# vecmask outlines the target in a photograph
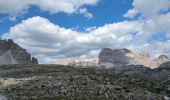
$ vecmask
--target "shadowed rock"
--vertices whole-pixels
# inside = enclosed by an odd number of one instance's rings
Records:
[[[32,58],[30,53],[27,53],[27,51],[14,42],[12,39],[7,39],[9,40],[0,40],[0,64],[38,64],[38,60],[34,57]]]
[[[151,59],[148,53],[144,52],[134,52],[127,49],[126,48],[122,49],[115,49],[113,50],[109,48],[105,48],[103,49],[102,49],[99,55],[99,64],[100,66],[104,66],[108,68],[116,66],[120,66],[133,65],[141,65],[152,68],[156,68],[160,66],[159,65],[163,63],[168,61],[168,57],[165,55],[161,55],[156,59]]]

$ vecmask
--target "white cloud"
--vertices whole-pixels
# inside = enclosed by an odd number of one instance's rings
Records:
[[[131,9],[127,12],[128,13],[124,15],[127,17],[130,17],[135,16],[135,15],[140,13],[143,17],[148,18],[152,18],[160,14],[160,12],[164,12],[168,11],[168,10],[170,7],[170,0],[133,0],[133,7],[135,7]]]
[[[131,45],[127,48],[131,48],[129,49],[137,51],[142,51],[149,52],[150,56],[154,58],[158,55],[163,54],[164,54],[170,57],[170,40],[168,40],[164,42],[160,41],[155,41],[150,43],[146,43],[140,44]]]
[[[79,57],[85,55],[95,55],[95,51],[97,51],[105,47],[110,47],[114,48],[125,47],[130,43],[132,39],[132,35],[128,33],[135,31],[134,32],[136,31],[137,22],[124,22],[109,24],[107,24],[94,30],[92,30],[87,33],[83,33],[64,28],[61,27],[52,23],[48,20],[44,18],[37,16],[38,17],[33,17],[23,21],[19,24],[11,28],[9,32],[3,35],[3,38],[11,38],[15,41],[20,45],[25,48],[35,56],[39,58],[42,64],[45,60],[47,58],[49,62],[47,63],[55,61],[55,59],[59,58],[70,57]]]
[[[8,1],[4,0],[0,0],[0,13],[13,15],[25,12],[26,9],[28,9],[30,1],[28,0],[12,0]]]
[[[130,9],[129,11],[128,9],[128,12],[122,16],[129,18],[134,18],[138,13],[138,11],[134,9]]]
[[[92,26],[92,27],[85,28],[85,31],[88,32],[95,30],[97,27],[96,26]]]
[[[70,57],[84,57],[89,58],[96,57],[101,48],[107,47],[114,48],[129,48],[133,50],[137,50],[146,51],[152,54],[157,54],[164,53],[170,56],[170,46],[169,48],[170,42],[170,14],[167,10],[170,6],[168,6],[170,1],[166,0],[134,0],[133,5],[134,7],[127,12],[124,16],[126,17],[130,17],[133,19],[130,21],[126,21],[114,23],[106,24],[101,27],[91,27],[87,28],[85,32],[79,32],[72,29],[67,29],[54,24],[47,19],[37,16],[38,17],[33,17],[23,21],[19,24],[11,27],[9,32],[3,35],[3,38],[11,38],[15,40],[18,44],[25,48],[35,56],[38,57],[41,63],[51,63],[56,62],[55,60],[59,58]],[[88,10],[81,6],[86,4],[94,5],[96,4],[95,0],[93,3],[91,0],[82,0],[81,4],[73,3],[74,0],[71,0],[65,4],[75,5],[75,7],[71,6],[70,10],[60,10],[62,9],[54,10],[56,9],[51,10],[47,9],[45,5],[49,5],[43,3],[44,1],[42,0],[43,5],[37,5],[44,11],[49,11],[50,13],[54,13],[62,11],[68,13],[72,13],[77,12],[82,13],[85,17],[90,18]],[[152,36],[160,33],[166,35],[167,40],[163,41],[165,42],[156,40],[152,41]],[[133,18],[139,14],[139,18]],[[68,1],[64,0],[60,2]],[[38,3],[34,1],[34,4]],[[165,13],[159,13],[163,11]]]
[[[135,37],[133,37],[133,45],[129,45],[129,49],[130,48],[134,50],[140,50],[149,52],[153,55],[163,53],[168,54],[166,55],[170,56],[170,47],[167,45],[170,45],[170,38],[168,37],[170,32],[170,20],[167,19],[170,19],[170,12],[168,11],[170,8],[170,0],[133,0],[133,8],[129,10],[125,15],[124,13],[124,17],[127,17],[137,21],[140,21],[142,24],[141,23],[138,27],[140,31],[137,33]],[[152,40],[152,36],[156,35],[157,34],[164,34],[166,37],[167,38],[163,41],[156,40]],[[135,18],[136,16],[137,18],[137,19]]]
[[[38,6],[44,11],[47,11],[51,13],[65,12],[66,13],[72,13],[76,12],[79,8],[85,5],[95,5],[100,1],[98,0],[47,0],[49,1],[45,0],[34,0],[34,1],[33,3]]]
[[[92,14],[88,12],[87,8],[81,8],[79,11],[81,15],[82,13],[85,17],[86,18],[89,20],[94,17],[93,16]]]
[[[103,48],[105,47],[116,48],[129,48],[133,50],[138,50],[147,51],[151,53],[165,53],[169,55],[170,57],[169,47],[170,43],[169,40],[164,42],[159,41],[149,42],[148,42],[154,34],[156,32],[163,32],[168,31],[169,33],[169,27],[157,28],[161,26],[153,26],[158,24],[152,22],[152,21],[146,22],[149,20],[126,21],[115,23],[107,24],[101,27],[91,28],[93,30],[91,30],[84,32],[78,32],[71,29],[67,29],[54,24],[47,19],[37,16],[36,16],[23,21],[19,24],[14,26],[15,27],[11,27],[9,32],[3,35],[3,38],[11,38],[15,41],[20,45],[25,48],[35,56],[39,58],[41,64],[42,63],[51,63],[56,62],[56,59],[68,57],[83,57],[90,58],[97,57],[98,52]],[[161,22],[165,24],[166,24],[170,23],[166,21],[163,21],[165,16],[169,19],[169,16],[165,15],[164,17],[163,14],[159,19],[157,23]],[[159,30],[156,29],[158,28]]]
[[[27,11],[30,7],[31,6],[35,6],[39,7],[42,11],[50,12],[48,13],[55,14],[61,12],[63,12],[69,14],[75,13],[79,11],[78,10],[83,6],[88,5],[95,5],[100,1],[98,0],[12,0],[8,1],[4,0],[0,0],[0,13],[4,14],[8,14],[12,16],[18,16],[20,14],[26,13]],[[91,14],[87,12],[87,9],[85,13],[84,11],[85,16],[89,17],[93,16]]]

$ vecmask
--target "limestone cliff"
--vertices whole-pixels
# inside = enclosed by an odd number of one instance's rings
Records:
[[[30,53],[27,53],[27,51],[19,46],[19,45],[12,41],[14,40],[11,39],[7,39],[9,40],[0,40],[0,64],[38,64],[38,60],[34,57],[33,56],[32,58]]]
[[[168,61],[168,57],[165,55],[161,55],[157,58],[155,59],[151,59],[148,53],[142,52],[134,52],[124,48],[125,49],[117,49],[113,50],[109,48],[105,48],[103,49],[102,49],[99,55],[99,65],[102,66],[111,67],[116,66],[133,65],[141,65],[152,68],[156,68],[161,64]]]

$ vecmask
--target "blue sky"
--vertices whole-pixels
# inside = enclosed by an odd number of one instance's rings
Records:
[[[149,52],[153,56],[161,54],[165,54],[170,56],[170,10],[170,0],[38,0],[15,0],[6,2],[5,0],[0,0],[0,32],[1,38],[6,39],[11,38],[20,45],[28,50],[31,54],[39,59],[41,63],[55,63],[57,59],[71,57],[96,58],[100,50],[105,47],[113,48],[127,48],[136,51],[140,51]]]
[[[62,12],[60,12],[56,14],[49,14],[48,12],[44,12],[39,9],[38,7],[34,6],[33,6],[28,9],[28,13],[24,14],[25,15],[20,16],[14,21],[9,20],[7,17],[9,17],[8,14],[0,14],[0,19],[2,19],[2,22],[0,22],[0,26],[1,28],[0,33],[2,34],[8,32],[11,26],[13,26],[19,23],[23,20],[34,16],[40,16],[46,18],[52,22],[59,25],[59,26],[67,28],[74,28],[78,30],[79,31],[84,31],[86,27],[87,28],[90,27],[95,26],[97,27],[102,26],[107,23],[119,22],[120,21],[126,20],[128,19],[122,16],[122,15],[126,13],[131,7],[132,9],[132,0],[103,0],[95,6],[86,6],[89,12],[93,14],[93,18],[89,20],[85,18],[84,17],[83,15],[78,13],[76,14],[70,14],[72,15]]]

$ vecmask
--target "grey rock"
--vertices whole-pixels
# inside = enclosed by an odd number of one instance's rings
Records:
[[[170,94],[167,87],[164,86],[167,85],[161,82],[163,81],[157,81],[152,78],[143,77],[142,75],[137,73],[135,74],[127,73],[130,72],[139,69],[135,67],[142,67],[138,71],[145,70],[142,66],[131,66],[133,68],[130,70],[125,68],[130,67],[130,66],[125,67],[124,72],[120,72],[118,70],[95,68],[75,68],[70,66],[52,65],[4,65],[0,67],[0,94],[7,96],[11,100],[29,100],[33,99],[44,100],[72,100],[78,99],[79,100],[95,100],[93,99],[102,100],[104,99],[109,100],[166,100],[163,98],[169,98]],[[128,72],[124,73],[126,71]]]
[[[113,50],[109,48],[105,48],[103,49],[102,50],[99,55],[99,65],[103,63],[111,63],[117,66],[118,65],[125,65],[129,64],[129,59],[131,59],[124,54],[131,52],[130,50],[126,49],[117,49]]]
[[[31,58],[31,54],[26,51],[26,50],[21,47],[11,39],[7,39],[9,40],[0,40],[0,64],[38,64],[38,61],[35,57]]]
[[[159,69],[169,69],[170,71],[170,61],[163,63],[159,66]]]
[[[151,59],[148,53],[144,52],[137,52],[131,51],[125,48],[123,49],[115,49],[113,50],[109,48],[104,48],[104,50],[103,48],[99,54],[99,63],[98,61],[99,66],[102,66],[106,68],[110,68],[112,67],[119,66],[136,65],[142,65],[146,67],[153,68],[151,69],[158,68],[159,66],[159,65],[165,62],[169,61],[167,56],[165,55],[161,55],[156,59]]]
[[[159,56],[158,59],[164,60],[168,60],[169,59],[167,55],[163,55],[163,54]]]
[[[34,57],[32,57],[32,59],[31,63],[34,64],[38,64],[38,59]]]

